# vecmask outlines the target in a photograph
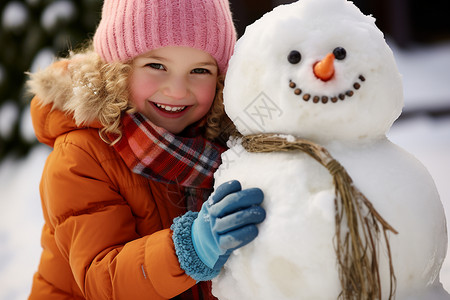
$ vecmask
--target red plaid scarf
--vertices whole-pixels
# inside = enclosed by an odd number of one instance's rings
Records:
[[[221,163],[221,153],[226,149],[205,139],[195,128],[187,133],[188,137],[176,136],[163,128],[154,125],[140,113],[125,113],[122,118],[123,137],[114,147],[128,166],[133,172],[156,181],[180,185],[184,188],[187,202],[186,207],[191,210],[198,210],[212,191],[214,173]]]

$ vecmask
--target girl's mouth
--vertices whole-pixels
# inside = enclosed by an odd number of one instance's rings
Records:
[[[174,113],[178,113],[186,109],[188,107],[186,106],[173,106],[165,105],[157,103],[155,103],[156,107],[159,109],[165,111],[163,112]]]
[[[170,105],[157,103],[153,102],[153,106],[155,107],[156,111],[164,117],[175,118],[182,116],[191,106],[172,106]]]

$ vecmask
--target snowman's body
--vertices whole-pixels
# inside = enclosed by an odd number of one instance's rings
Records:
[[[278,7],[247,28],[245,34],[238,42],[227,73],[224,94],[225,110],[241,134],[279,134],[289,140],[293,137],[309,140],[326,148],[331,155],[344,166],[356,186],[366,197],[380,214],[399,234],[388,234],[396,280],[396,299],[450,299],[439,281],[439,272],[447,250],[447,237],[444,211],[433,181],[424,167],[415,158],[387,140],[386,133],[396,118],[400,115],[403,103],[402,83],[392,53],[372,17],[364,16],[351,2],[344,0],[302,0],[292,4]],[[259,235],[253,242],[233,253],[221,274],[213,282],[213,293],[221,300],[272,299],[337,299],[341,290],[336,255],[334,248],[335,228],[334,184],[328,170],[301,151],[262,153],[250,153],[244,150],[238,141],[223,156],[223,163],[215,175],[215,187],[228,180],[238,179],[244,188],[260,187],[265,196],[263,205],[267,213],[266,219],[259,227]],[[390,288],[386,247],[382,236],[378,251],[383,298],[387,298]]]
[[[306,154],[300,152],[290,153],[248,153],[238,144],[223,155],[227,161],[218,171],[217,184],[234,179],[240,180],[244,188],[257,186],[263,190],[265,195],[264,206],[267,212],[266,221],[260,225],[258,239],[232,255],[224,270],[214,283],[214,294],[222,299],[336,299],[341,290],[337,268],[336,255],[333,246],[335,231],[334,187],[331,176],[326,169]],[[438,274],[446,251],[446,229],[444,212],[432,179],[422,165],[413,157],[384,138],[370,145],[356,145],[334,144],[326,147],[334,157],[342,163],[354,180],[355,184],[370,200],[378,211],[400,234],[389,236],[397,285],[396,299],[448,299],[439,282]],[[383,293],[386,298],[389,287],[386,253],[380,253],[380,260],[383,282]],[[398,184],[400,177],[404,184]]]

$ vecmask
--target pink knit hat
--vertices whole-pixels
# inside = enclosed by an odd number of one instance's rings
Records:
[[[137,56],[157,48],[169,46],[183,46],[196,48],[209,53],[217,62],[221,74],[225,73],[229,59],[233,51],[236,39],[236,34],[231,14],[228,0],[104,0],[102,17],[93,39],[95,50],[105,62],[121,61],[125,62]]]

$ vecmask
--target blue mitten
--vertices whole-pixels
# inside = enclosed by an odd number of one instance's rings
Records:
[[[259,206],[263,200],[263,194],[261,190],[256,188],[241,191],[241,184],[237,181],[232,181],[227,183],[220,185],[207,202],[203,204],[202,208],[197,218],[192,225],[192,239],[195,250],[202,261],[211,269],[221,269],[228,258],[232,251],[245,245],[252,241],[259,233],[255,224],[262,222],[265,217],[265,212],[263,208]]]
[[[183,216],[174,220],[174,225],[170,228],[174,231],[173,238],[177,254],[182,268],[192,277],[198,281],[209,280],[216,276],[230,255],[232,251],[249,243],[257,236],[258,232],[256,225],[265,219],[265,211],[260,205],[263,200],[263,192],[257,188],[242,190],[239,181],[230,181],[219,186],[211,197],[203,205],[199,213],[189,212]],[[190,237],[187,236],[188,231],[186,227],[193,221],[192,225],[189,229]],[[191,239],[191,243],[186,242]]]

